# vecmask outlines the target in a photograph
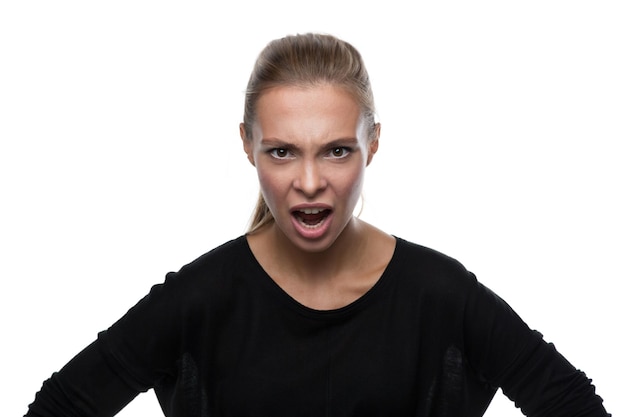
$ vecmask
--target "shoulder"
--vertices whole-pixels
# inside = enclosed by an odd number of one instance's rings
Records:
[[[403,260],[403,266],[407,269],[437,277],[446,277],[465,276],[469,273],[463,264],[456,259],[450,256],[431,248],[424,246],[396,237],[397,241],[397,249],[398,254]]]
[[[167,273],[164,281],[152,286],[148,294],[130,309],[113,327],[127,333],[129,328],[134,330],[140,322],[142,327],[149,323],[158,323],[162,329],[169,328],[170,333],[176,333],[181,327],[181,323],[187,322],[190,317],[203,316],[217,310],[227,309],[237,284],[233,282],[238,280],[237,276],[244,276],[239,271],[238,265],[247,248],[245,237],[239,237],[223,244],[208,252],[181,268],[178,272]]]
[[[240,272],[245,268],[248,249],[245,237],[241,236],[225,243],[209,251],[182,267],[178,271],[166,273],[164,282],[153,286],[148,295],[147,300],[160,300],[160,302],[178,309],[188,310],[194,307],[199,308],[209,305],[216,307],[221,304],[228,298],[227,294],[232,292],[238,281],[247,274]]]
[[[197,276],[207,272],[218,273],[227,271],[231,272],[234,266],[238,264],[245,256],[248,250],[245,236],[240,236],[221,245],[200,256],[191,262],[185,265],[177,272],[171,272],[166,276],[171,277],[185,277],[185,278]]]
[[[403,277],[403,281],[427,291],[432,294],[438,294],[442,296],[449,296],[455,294],[462,296],[478,283],[474,274],[467,270],[463,264],[456,259],[434,249],[411,242],[397,237],[396,255],[397,259],[395,272]]]
[[[245,237],[238,237],[206,253],[183,267],[177,272],[168,273],[164,282],[154,285],[146,296],[133,306],[130,310],[99,337],[110,362],[122,373],[132,370],[130,380],[139,375],[146,381],[154,381],[159,375],[158,369],[166,369],[172,366],[173,360],[179,357],[181,350],[195,345],[210,326],[214,317],[221,316],[234,304],[232,300],[237,284],[233,284],[241,270],[238,266],[245,257],[247,247]]]

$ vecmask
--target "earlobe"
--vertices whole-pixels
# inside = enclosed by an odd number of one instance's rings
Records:
[[[246,136],[245,126],[241,122],[239,128],[240,132],[240,136],[242,140],[244,151],[245,152],[250,163],[254,166],[255,166],[255,161],[254,163],[252,140],[248,140]]]

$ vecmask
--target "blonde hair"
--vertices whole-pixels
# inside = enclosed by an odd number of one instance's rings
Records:
[[[313,86],[325,83],[336,85],[346,89],[361,106],[362,116],[368,129],[369,140],[376,137],[375,109],[373,94],[368,74],[360,54],[353,46],[348,43],[330,35],[316,34],[309,33],[284,37],[270,42],[262,51],[257,59],[247,86],[246,92],[243,123],[246,140],[252,140],[252,125],[255,119],[257,102],[262,93],[267,89],[278,86]],[[247,233],[252,233],[273,221],[273,217],[261,193]]]

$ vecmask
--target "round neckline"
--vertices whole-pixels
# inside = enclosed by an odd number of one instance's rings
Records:
[[[322,319],[328,319],[342,317],[360,309],[378,294],[395,273],[402,258],[402,239],[392,235],[395,240],[395,245],[393,253],[389,261],[378,279],[373,286],[368,289],[365,293],[353,301],[341,307],[334,309],[322,310],[309,307],[301,303],[280,287],[262,266],[254,254],[245,235],[241,237],[248,256],[249,265],[257,272],[254,276],[260,275],[263,279],[257,281],[270,292],[272,296],[288,308],[294,310],[300,314],[313,318]]]

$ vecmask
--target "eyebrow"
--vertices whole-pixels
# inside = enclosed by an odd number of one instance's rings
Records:
[[[288,142],[277,138],[261,138],[261,145],[270,147],[283,148],[291,150],[299,150],[300,148],[294,144]],[[324,148],[330,148],[349,145],[354,146],[358,145],[358,139],[353,137],[347,137],[343,138],[339,138],[332,140],[328,142],[323,145]]]

